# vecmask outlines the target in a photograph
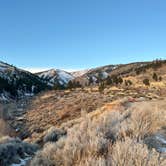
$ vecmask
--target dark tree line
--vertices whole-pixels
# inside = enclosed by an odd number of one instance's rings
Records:
[[[150,69],[151,68],[155,70],[160,69],[158,68],[162,67],[162,65],[166,63],[166,60],[157,60],[159,59],[155,60],[154,61],[150,63],[145,65],[145,66],[140,67],[136,69],[135,70],[136,74],[138,75],[142,73],[145,73],[147,69]]]

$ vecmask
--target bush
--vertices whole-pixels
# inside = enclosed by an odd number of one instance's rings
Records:
[[[55,127],[51,127],[47,132],[43,140],[45,142],[43,143],[51,142],[55,142],[59,140],[59,138],[60,138],[65,135],[66,135],[66,132],[62,130],[54,128]]]
[[[32,145],[21,141],[20,139],[16,138],[6,137],[2,137],[0,140],[0,165],[4,166],[8,166],[13,163],[18,162],[21,158],[25,158],[26,155],[35,155],[33,154],[37,151],[38,147],[37,145]]]
[[[112,165],[115,166],[163,166],[166,164],[166,160],[159,160],[160,156],[160,154],[155,151],[149,151],[147,147],[147,146],[137,142],[138,141],[133,140],[130,138],[125,138],[125,140],[123,141],[117,141],[114,146],[113,144],[111,156],[112,156]]]
[[[152,104],[142,103],[141,104],[141,109],[139,106],[137,109],[133,108],[133,110],[129,118],[127,119],[121,124],[123,129],[126,133],[130,133],[128,136],[132,137],[130,138],[143,139],[158,130],[161,129],[162,126],[165,126],[166,122],[166,116],[162,116],[165,115],[165,110],[161,110],[157,109],[155,104],[151,103]]]
[[[66,137],[62,137],[55,143],[47,143],[44,147],[42,151],[39,151],[32,161],[30,166],[49,166],[53,165],[60,166],[109,166],[128,166],[132,165],[137,166],[147,166],[145,165],[151,166],[155,165],[160,166],[164,166],[166,161],[160,157],[158,152],[149,150],[143,139],[148,135],[159,129],[163,126],[165,126],[165,122],[166,120],[164,116],[166,114],[162,110],[158,110],[154,111],[154,106],[150,107],[147,104],[147,107],[141,103],[143,109],[139,109],[134,107],[127,111],[121,108],[120,111],[115,110],[115,111],[112,110],[103,112],[102,110],[97,112],[94,116],[90,116],[91,114],[86,115],[82,119],[79,124],[74,125],[72,128],[68,129]]]

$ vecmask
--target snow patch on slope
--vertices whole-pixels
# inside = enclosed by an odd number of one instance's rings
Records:
[[[45,71],[37,74],[38,76],[44,79],[48,82],[48,84],[52,86],[58,82],[59,83],[62,85],[66,85],[69,81],[74,79],[75,77],[71,74],[63,70],[56,69],[56,70],[54,69],[50,69],[52,70]]]
[[[63,82],[67,83],[71,80],[75,78],[75,77],[68,73],[62,70],[56,70],[59,77]]]
[[[80,77],[89,72],[91,70],[87,69],[86,70],[82,70],[73,72],[70,73],[75,77]]]

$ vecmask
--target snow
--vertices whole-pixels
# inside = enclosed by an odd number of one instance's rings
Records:
[[[158,147],[157,148],[160,153],[166,153],[166,137],[165,139],[162,135],[158,135],[155,137],[159,142],[160,140],[160,142],[162,145]]]
[[[157,138],[156,139],[160,141],[161,143],[166,144],[166,139],[164,138],[162,137],[164,136],[159,135],[155,137]]]
[[[67,83],[71,80],[75,78],[70,74],[62,70],[56,70],[58,75],[59,75],[59,77],[63,82]]]
[[[45,71],[40,74],[39,73],[39,77],[41,77],[45,79],[47,78],[54,77],[56,74],[56,70],[52,69],[51,70]]]
[[[28,97],[30,97],[34,95],[33,93],[25,93],[24,95]]]
[[[102,72],[102,76],[104,80],[105,79],[108,77],[108,73],[106,72]]]
[[[71,74],[75,77],[80,77],[84,75],[85,74],[91,70],[87,69],[86,70],[82,70],[74,72],[71,72]]]
[[[5,71],[7,69],[1,66],[0,67],[0,71]]]
[[[52,85],[58,81],[61,85],[66,84],[71,80],[75,78],[76,77],[72,76],[73,75],[65,71],[57,69],[55,70],[56,69],[53,69],[46,71],[39,74],[38,76],[44,79],[48,79],[48,85],[54,86]]]
[[[18,164],[12,164],[9,166],[25,166],[27,163],[31,158],[32,157],[28,157],[24,159],[20,159],[20,163]]]
[[[112,66],[112,70],[114,70],[118,68],[118,66],[114,66],[113,68]]]
[[[3,92],[2,94],[1,92],[0,96],[0,100],[3,101],[8,101],[8,99]]]
[[[159,147],[158,150],[160,153],[166,153],[166,148],[162,147]]]

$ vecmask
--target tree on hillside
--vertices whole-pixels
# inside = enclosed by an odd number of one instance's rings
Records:
[[[68,90],[69,89],[72,89],[74,86],[72,81],[70,80],[67,85]]]
[[[100,93],[102,93],[104,91],[105,87],[105,83],[103,82],[102,81],[99,85],[99,89],[98,87]]]
[[[158,81],[158,77],[156,73],[153,73],[153,77],[152,75],[153,80]]]
[[[149,78],[148,80],[147,78],[143,80],[143,82],[146,86],[150,86],[150,83]]]
[[[123,81],[122,77],[119,77],[118,79],[118,83],[121,84],[123,83]]]
[[[55,84],[54,87],[55,90],[64,90],[65,88],[65,86],[63,85],[58,82],[58,83]]]
[[[160,81],[162,81],[162,77],[160,75],[159,80]]]
[[[108,85],[112,85],[113,82],[110,76],[109,75],[106,79],[106,84]]]
[[[91,75],[89,78],[89,86],[93,84],[94,83],[93,78]]]

